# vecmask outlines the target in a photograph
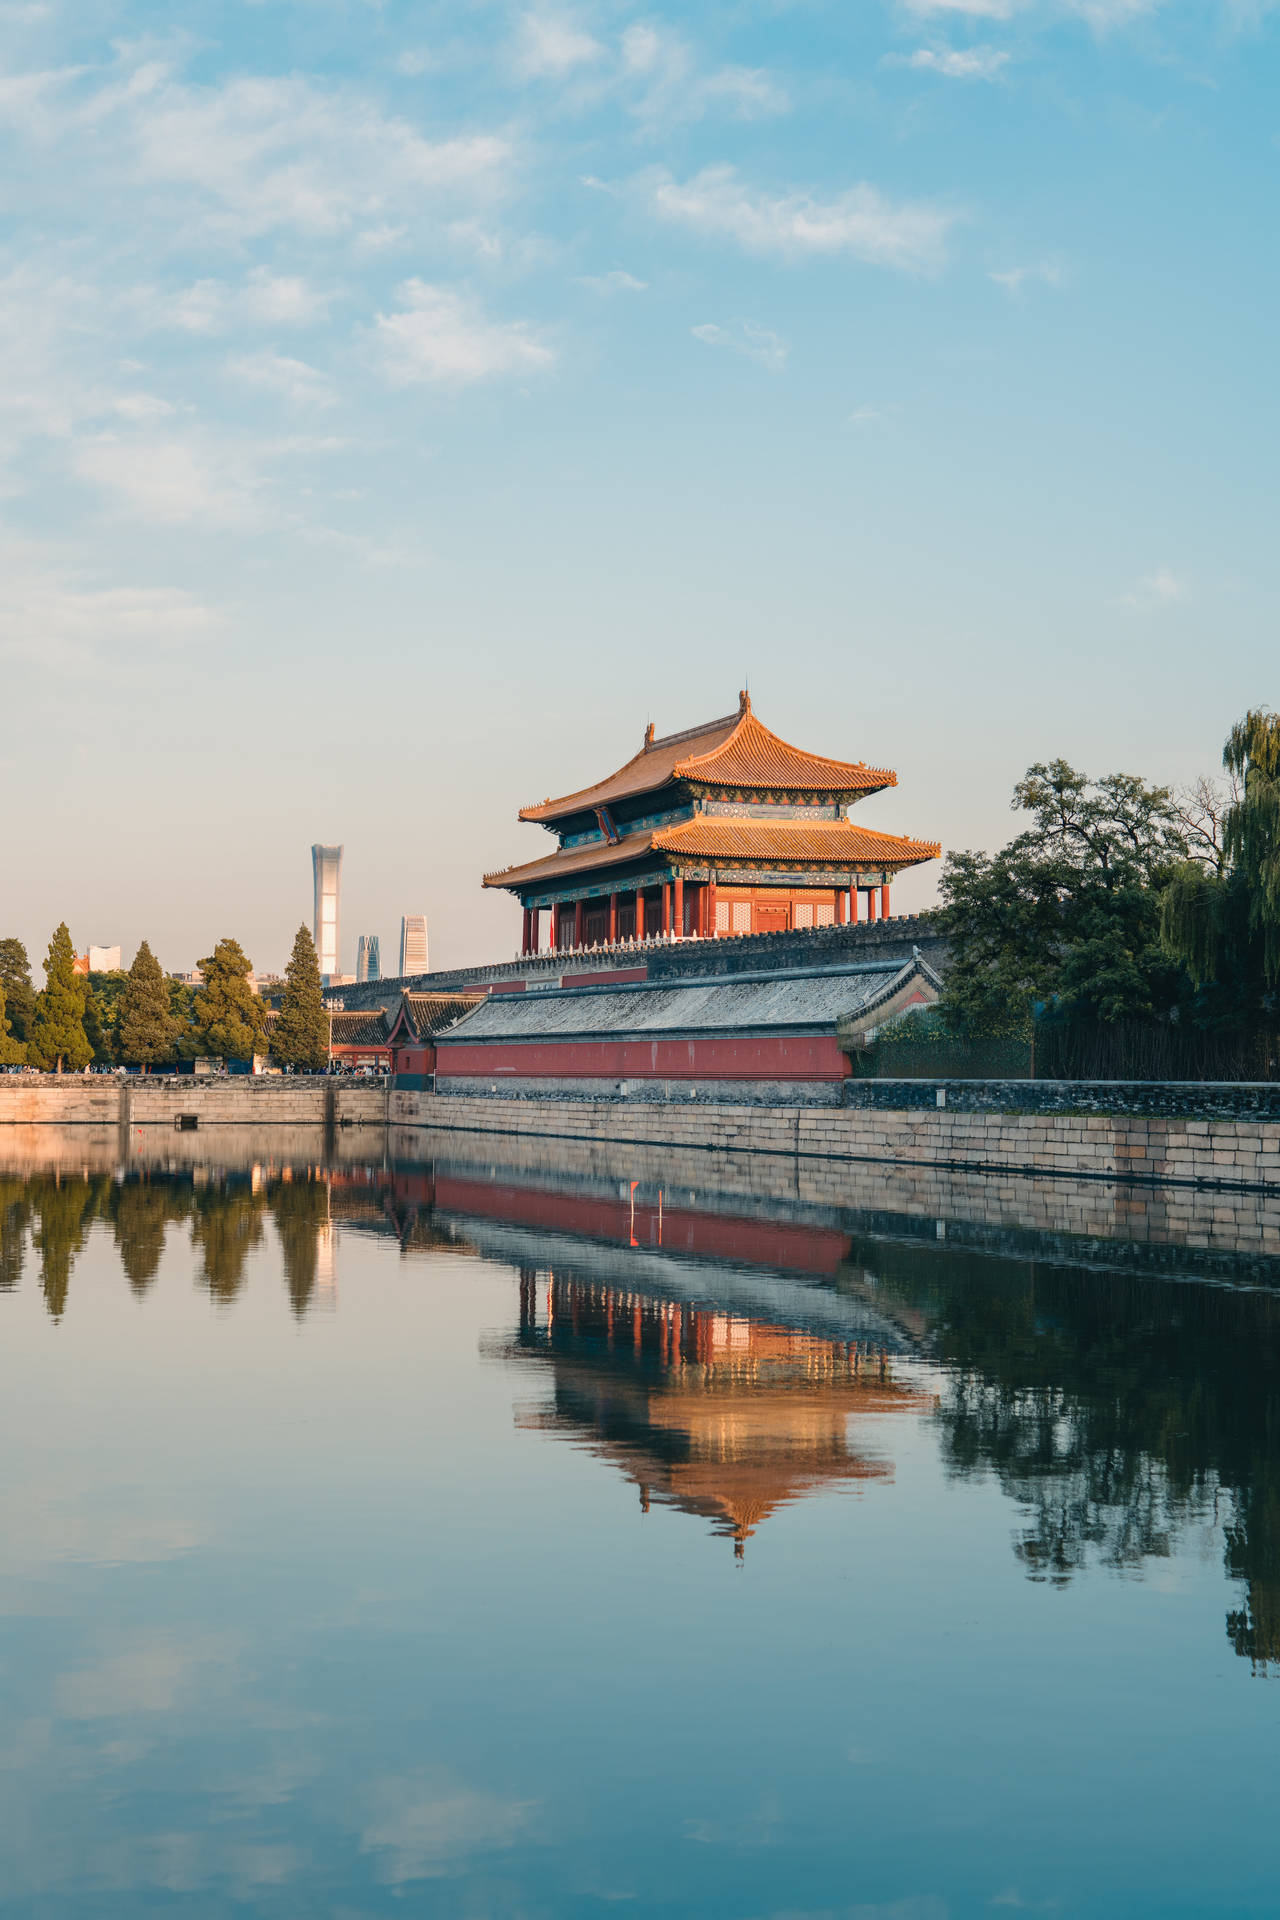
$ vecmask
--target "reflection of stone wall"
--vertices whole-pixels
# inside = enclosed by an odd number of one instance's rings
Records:
[[[1230,1187],[1258,1184],[1280,1190],[1280,1123],[1060,1114],[958,1113],[945,1108],[926,1111],[838,1111],[798,1108],[757,1109],[690,1102],[689,1108],[629,1107],[625,1101],[591,1104],[474,1099],[393,1090],[389,1098],[392,1124],[426,1124],[458,1130],[594,1140],[618,1144],[678,1146],[835,1159],[896,1161],[951,1170],[1215,1183]]]
[[[923,1163],[849,1162],[802,1157],[542,1138],[535,1134],[494,1136],[433,1127],[391,1128],[388,1145],[393,1165],[421,1158],[500,1180],[563,1191],[567,1185],[595,1191],[639,1181],[649,1203],[661,1188],[671,1205],[691,1203],[701,1210],[902,1238],[977,1249],[1018,1258],[1125,1267],[1172,1275],[1185,1273],[1280,1284],[1280,1193],[1224,1192],[1063,1178],[1043,1182],[1019,1176],[963,1172]]]

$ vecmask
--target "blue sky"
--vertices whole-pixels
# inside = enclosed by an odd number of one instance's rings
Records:
[[[6,817],[2,919],[40,953],[61,916],[79,943],[150,940],[175,969],[234,931],[261,967],[280,966],[310,901],[309,842],[345,841],[344,945],[425,909],[438,965],[512,951],[519,908],[478,888],[480,873],[541,850],[517,806],[596,777],[633,753],[650,718],[662,733],[732,709],[744,679],[765,722],[806,747],[897,767],[901,782],[859,817],[960,848],[1007,838],[1011,782],[1040,756],[1179,782],[1213,768],[1232,718],[1275,697],[1277,15],[1268,6],[1103,0],[891,0],[676,8],[197,0],[180,8],[105,0],[0,0],[0,785]],[[930,869],[898,888],[902,907],[931,897]]]

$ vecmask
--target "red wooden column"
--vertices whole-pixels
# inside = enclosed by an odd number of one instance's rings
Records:
[[[706,924],[703,930],[704,937],[712,938],[717,937],[717,903],[716,899],[717,889],[716,883],[714,879],[708,882],[703,894],[706,916]]]
[[[670,882],[664,882],[662,888],[662,933],[664,937],[669,937],[671,930],[671,887]]]
[[[880,907],[881,918],[885,919],[889,918],[889,909],[890,891],[889,884],[884,884],[880,891],[881,902]]]
[[[609,897],[608,939],[611,945],[616,943],[618,935],[618,894],[614,891]]]
[[[636,902],[635,913],[635,939],[640,942],[645,936],[645,903],[643,891],[637,888],[635,898]]]
[[[850,923],[855,924],[859,921],[859,891],[855,883],[850,885],[849,896]]]
[[[876,891],[873,887],[868,890],[868,920],[873,922],[877,919],[876,902]]]
[[[848,898],[846,889],[839,888],[836,893],[835,920],[837,925],[845,925],[847,916]]]
[[[528,955],[531,950],[531,910],[526,906],[523,912],[522,955]]]
[[[540,930],[540,909],[531,907],[528,911],[529,930],[527,951],[532,954],[539,950]]]
[[[574,904],[574,921],[573,944],[574,948],[581,948],[584,943],[585,902],[579,898]]]
[[[679,939],[684,937],[684,914],[683,881],[682,875],[676,874],[673,883],[673,916],[675,937]]]

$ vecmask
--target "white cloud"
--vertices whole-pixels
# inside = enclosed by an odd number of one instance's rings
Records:
[[[31,543],[4,542],[0,544],[0,655],[48,666],[87,668],[97,662],[107,669],[118,665],[124,653],[185,643],[205,636],[220,624],[218,614],[182,590],[160,587],[86,585],[75,569]]]
[[[1170,606],[1185,598],[1188,592],[1187,583],[1168,569],[1162,568],[1144,577],[1128,592],[1120,596],[1119,604],[1139,610],[1153,610]]]
[[[621,269],[614,269],[600,275],[577,277],[577,284],[584,286],[603,296],[621,292],[637,292],[647,290],[648,283]]]
[[[630,110],[642,122],[652,127],[698,120],[712,107],[726,105],[737,119],[755,119],[783,113],[790,107],[786,93],[764,69],[729,66],[707,75],[701,74],[691,45],[673,32],[649,23],[636,23],[626,29],[621,38],[622,79],[640,86]]]
[[[157,396],[144,392],[134,392],[116,397],[110,404],[110,410],[122,418],[132,421],[156,418],[173,414],[174,408],[170,403]]]
[[[138,297],[150,325],[200,335],[217,335],[238,325],[311,326],[326,319],[332,295],[320,292],[298,275],[274,275],[266,268],[256,268],[239,287],[217,279],[202,279],[174,293],[158,294],[152,291]]]
[[[601,43],[577,26],[565,15],[531,11],[524,14],[521,20],[513,53],[513,62],[518,73],[524,78],[562,78],[576,68],[599,61],[605,53]]]
[[[262,483],[242,460],[192,440],[120,437],[106,432],[79,443],[71,461],[75,473],[145,521],[172,525],[195,522],[215,526],[242,525],[254,517],[254,496]]]
[[[377,315],[376,330],[387,375],[396,385],[424,382],[459,386],[504,375],[544,371],[554,363],[554,352],[531,333],[526,322],[500,322],[489,319],[473,300],[451,289],[412,279],[398,290],[399,311]]]
[[[82,161],[83,177],[119,202],[121,183],[163,193],[170,209],[174,192],[190,191],[214,227],[239,239],[286,227],[316,235],[335,235],[365,222],[385,218],[389,207],[420,210],[424,196],[494,190],[501,185],[513,151],[506,137],[481,133],[430,140],[404,119],[384,112],[373,100],[351,88],[322,86],[302,77],[236,77],[213,87],[188,84],[161,62],[133,60],[96,85],[76,85],[76,73],[17,76],[25,91],[0,92],[0,116],[18,124],[32,141]]]
[[[776,333],[749,321],[739,320],[726,327],[713,323],[705,323],[691,328],[693,336],[707,345],[726,348],[750,359],[772,371],[785,370],[789,349]]]
[[[1061,285],[1064,277],[1062,269],[1057,263],[1048,262],[1030,266],[1022,266],[990,272],[988,278],[1015,296],[1021,293],[1024,286],[1030,282],[1056,287]]]
[[[228,362],[228,371],[249,384],[277,394],[295,405],[314,408],[332,405],[336,397],[328,377],[306,362],[267,350],[259,353],[235,358]]]
[[[948,49],[920,49],[907,57],[906,64],[914,69],[933,71],[950,78],[992,80],[1011,58],[1007,52],[989,47],[973,47],[964,50]]]
[[[904,0],[907,11],[917,16],[952,15],[1000,20],[1009,19],[1020,7],[1022,0]]]
[[[774,194],[748,190],[729,165],[710,166],[683,184],[660,171],[638,182],[658,216],[697,232],[731,238],[748,251],[790,257],[847,255],[867,263],[912,271],[935,271],[943,262],[947,234],[957,215],[925,202],[891,202],[870,185],[860,184],[826,201],[804,191]]]

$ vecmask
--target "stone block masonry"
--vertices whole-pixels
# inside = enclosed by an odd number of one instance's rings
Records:
[[[1232,1117],[1202,1117],[1188,1096],[1183,1114],[1130,1112],[961,1110],[955,1106],[839,1108],[731,1105],[699,1100],[686,1105],[637,1105],[621,1099],[588,1102],[457,1096],[326,1080],[118,1081],[70,1076],[61,1081],[0,1077],[0,1128],[48,1125],[103,1128],[175,1123],[181,1114],[195,1114],[199,1126],[429,1126],[443,1131],[752,1154],[831,1162],[876,1162],[974,1173],[1244,1190],[1280,1190],[1280,1120],[1243,1111]],[[1216,1100],[1222,1088],[1194,1090]]]
[[[844,1161],[888,1162],[976,1173],[1249,1189],[1280,1188],[1280,1120],[1182,1119],[1134,1114],[967,1112],[944,1109],[842,1109],[690,1103],[689,1107],[630,1105],[625,1101],[571,1102],[511,1100],[392,1090],[388,1109],[393,1125],[635,1146],[658,1146]]]

